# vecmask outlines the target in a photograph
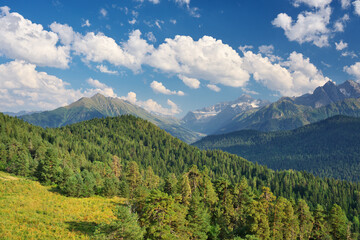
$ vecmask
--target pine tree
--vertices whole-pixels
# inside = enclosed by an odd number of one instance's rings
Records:
[[[97,227],[95,234],[97,237],[101,238],[103,237],[107,239],[140,240],[142,240],[145,232],[143,228],[138,224],[138,218],[137,214],[132,212],[130,207],[126,206],[117,206],[115,210],[114,209],[114,214],[117,219],[112,221],[110,224],[103,224]]]
[[[175,174],[174,173],[170,173],[165,180],[164,187],[164,192],[172,196],[176,193],[177,189],[176,190],[178,181]]]
[[[210,230],[210,218],[211,218],[210,214],[205,206],[205,205],[201,200],[200,194],[196,191],[191,198],[187,218],[189,231],[191,235],[191,239],[208,239],[208,235],[207,234]]]
[[[326,220],[327,217],[324,209],[323,206],[322,206],[318,204],[316,207],[316,209],[314,211],[314,222],[313,226],[312,235],[311,233],[313,239],[320,240],[331,239],[330,233],[329,232],[330,230]]]
[[[134,197],[136,188],[141,184],[142,180],[142,176],[141,176],[138,164],[134,161],[132,161],[128,163],[126,175],[126,179],[127,179],[130,191],[130,198],[132,198]]]
[[[308,238],[310,238],[313,227],[313,224],[314,220],[310,211],[309,207],[306,202],[307,201],[300,199],[297,206],[297,213],[299,221],[299,236],[300,240],[310,239]]]
[[[331,228],[330,232],[334,239],[337,240],[341,240],[347,239],[348,233],[348,220],[345,214],[341,208],[341,207],[336,204],[334,204],[330,211],[329,220],[330,226]]]

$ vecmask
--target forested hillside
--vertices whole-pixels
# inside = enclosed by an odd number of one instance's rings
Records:
[[[356,238],[359,231],[360,195],[360,184],[326,178],[322,179],[305,172],[283,171],[276,172],[259,165],[255,165],[240,157],[217,150],[213,151],[203,151],[182,142],[147,121],[131,116],[126,116],[102,119],[96,119],[56,129],[44,129],[33,126],[18,119],[0,114],[0,170],[36,179],[45,184],[54,184],[59,191],[67,196],[84,197],[96,194],[106,196],[119,195],[130,200],[130,207],[124,206],[117,209],[115,213],[120,220],[107,225],[98,224],[96,233],[99,237],[105,235],[116,238],[133,236],[133,239],[213,239],[294,239],[298,238],[307,239],[311,236],[316,239],[325,239],[329,237],[336,239]],[[121,230],[127,228],[120,224],[132,225],[131,235]]]
[[[290,131],[262,132],[251,130],[244,130],[228,134],[208,136],[193,145],[203,149],[218,149],[242,156],[251,161],[265,165],[272,169],[286,169],[305,170],[323,177],[331,177],[360,182],[360,118],[349,117],[345,116],[337,116]]]

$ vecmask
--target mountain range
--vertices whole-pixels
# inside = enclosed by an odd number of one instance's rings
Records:
[[[279,170],[288,169],[305,170],[321,177],[331,177],[353,181],[360,181],[360,153],[359,149],[360,143],[360,118],[349,117],[345,116],[335,116],[328,119],[292,130],[269,132],[262,132],[254,130],[243,130],[226,134],[218,135],[208,136],[193,144],[201,149],[218,149],[241,156],[251,161],[267,166],[272,169]]]
[[[242,96],[238,102],[243,102],[242,106],[234,108],[234,103],[222,104],[221,107],[214,106],[209,108],[205,108],[200,111],[189,112],[184,118],[185,126],[193,130],[208,134],[217,134],[228,133],[245,129],[251,129],[263,131],[290,130],[337,115],[355,116],[356,117],[360,116],[360,84],[353,81],[347,81],[339,85],[329,81],[323,86],[316,88],[312,94],[307,94],[297,97],[284,97],[273,103],[268,104],[264,101],[259,100],[255,100],[248,96]],[[213,114],[205,115],[210,112]]]
[[[184,126],[195,131],[200,132],[206,134],[210,134],[218,130],[219,126],[225,126],[231,123],[232,119],[237,116],[237,115],[247,111],[260,108],[269,104],[270,102],[263,100],[255,99],[248,95],[242,95],[237,99],[233,101],[218,103],[218,104],[193,111],[188,112],[186,116],[182,119]]]
[[[133,115],[149,121],[153,123],[184,142],[190,143],[200,139],[202,135],[186,128],[182,126],[180,121],[174,118],[160,116],[152,114],[142,108],[130,103],[130,102],[117,98],[106,97],[100,94],[97,94],[90,98],[84,97],[73,103],[67,106],[58,108],[54,110],[18,116],[22,119],[32,124],[46,128],[60,127],[79,122],[95,118],[112,117],[122,115]]]

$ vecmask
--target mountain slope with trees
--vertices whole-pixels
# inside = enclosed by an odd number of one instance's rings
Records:
[[[96,118],[113,117],[123,115],[133,115],[149,121],[155,124],[166,131],[184,141],[190,143],[199,139],[203,135],[192,131],[182,126],[181,125],[180,121],[173,118],[160,116],[152,114],[141,108],[121,99],[117,98],[106,97],[100,94],[97,94],[90,98],[85,97],[67,106],[58,108],[54,110],[20,116],[18,117],[32,124],[46,128],[60,127],[79,122]]]
[[[95,233],[104,236],[125,237],[128,233],[121,230],[125,223],[136,226],[137,239],[147,238],[152,239],[234,239],[263,239],[296,238],[303,233],[307,239],[310,235],[317,239],[332,236],[336,239],[343,239],[352,235],[356,238],[359,229],[358,218],[360,211],[360,184],[327,178],[321,179],[309,173],[294,171],[274,171],[262,166],[249,162],[241,157],[220,151],[203,151],[184,143],[147,121],[131,116],[100,119],[95,119],[55,129],[45,129],[33,126],[21,120],[0,114],[0,170],[36,179],[46,185],[55,184],[57,190],[67,196],[86,197],[94,195],[111,196],[117,195],[129,199],[129,205],[116,210],[115,215],[126,219],[120,219],[108,224],[99,224]]]
[[[354,181],[360,181],[360,118],[349,117],[345,116],[337,116],[290,131],[261,132],[253,130],[244,130],[227,134],[208,136],[193,144],[201,149],[218,149],[242,156],[251,161],[268,166],[273,169],[286,169],[305,170],[323,177],[332,177]]]

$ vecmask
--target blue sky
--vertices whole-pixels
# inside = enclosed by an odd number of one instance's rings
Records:
[[[152,112],[179,117],[192,110],[220,102],[233,100],[246,92],[254,97],[274,101],[283,96],[297,96],[311,91],[330,80],[340,83],[350,79],[360,81],[360,0],[231,0],[225,1],[205,0],[116,0],[96,1],[38,0],[34,1],[20,0],[2,0],[0,7],[0,111],[47,110],[68,104],[84,96],[91,96],[99,92],[108,96],[123,98]]]

